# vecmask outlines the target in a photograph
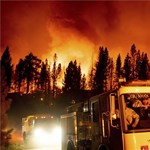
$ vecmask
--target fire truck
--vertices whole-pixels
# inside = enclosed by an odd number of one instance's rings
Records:
[[[29,144],[29,143],[34,145],[35,144],[39,146],[48,145],[56,145],[60,144],[61,139],[61,132],[58,118],[48,114],[33,114],[35,115],[30,115],[24,118],[22,118],[22,131],[23,139],[25,143]]]
[[[150,81],[133,81],[122,85],[117,89],[96,95],[83,102],[67,107],[67,112],[61,116],[62,140],[62,150],[150,150]]]

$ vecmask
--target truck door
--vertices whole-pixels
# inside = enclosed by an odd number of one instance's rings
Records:
[[[92,131],[91,130],[92,134],[92,150],[94,150],[98,149],[99,145],[100,142],[101,144],[102,140],[102,130],[101,126],[99,126],[100,123],[99,120],[100,122],[99,117],[100,117],[99,114],[99,103],[98,99],[91,102],[91,117]]]
[[[77,147],[77,142],[76,144],[77,140],[77,116],[76,112],[72,112],[74,113],[71,113],[64,115],[61,116],[61,120],[62,134],[62,150],[67,150],[68,145],[70,145],[69,142],[72,143],[73,147]]]
[[[109,95],[108,93],[106,94],[104,94],[100,96],[99,101],[100,105],[99,103],[100,118],[99,116],[100,122],[99,120],[100,124],[99,125],[102,131],[101,132],[101,138],[100,145],[102,144],[107,145],[108,141],[109,141],[110,129],[110,123],[109,118],[110,114]]]

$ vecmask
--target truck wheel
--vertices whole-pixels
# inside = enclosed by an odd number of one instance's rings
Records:
[[[70,140],[69,142],[68,140],[67,149],[68,150],[75,150],[75,148],[74,144],[72,140]]]
[[[98,150],[109,150],[107,146],[105,145],[100,145]]]

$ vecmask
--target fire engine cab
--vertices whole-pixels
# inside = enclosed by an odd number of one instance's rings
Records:
[[[33,115],[30,115],[24,118],[22,118],[22,131],[23,139],[25,143],[30,143],[38,145],[46,145],[59,144],[61,136],[61,134],[59,122],[58,118],[55,117],[51,115],[47,114],[37,114]]]
[[[150,81],[134,81],[129,83],[122,85],[117,89],[96,95],[83,102],[67,107],[67,113],[61,115],[61,119],[62,135],[63,136],[62,143],[62,150],[150,150]]]

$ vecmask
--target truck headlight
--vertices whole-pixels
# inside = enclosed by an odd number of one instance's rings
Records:
[[[44,145],[47,144],[45,145],[49,144],[49,142],[51,138],[50,136],[44,129],[40,128],[37,128],[34,130],[33,137],[34,135],[33,139],[36,144],[40,145]]]
[[[34,141],[37,145],[37,143],[41,145],[45,144],[52,145],[60,144],[61,140],[61,129],[58,127],[52,129],[49,131],[48,129],[48,131],[41,128],[36,128],[33,133],[34,137]]]
[[[45,134],[43,130],[44,129],[38,128],[34,130],[34,136],[39,137],[43,137],[44,133]]]
[[[57,127],[53,129],[52,136],[53,142],[56,143],[60,142],[61,138],[61,128],[59,127]]]
[[[59,135],[61,134],[61,130],[60,127],[57,127],[53,129],[53,134],[58,136]]]

